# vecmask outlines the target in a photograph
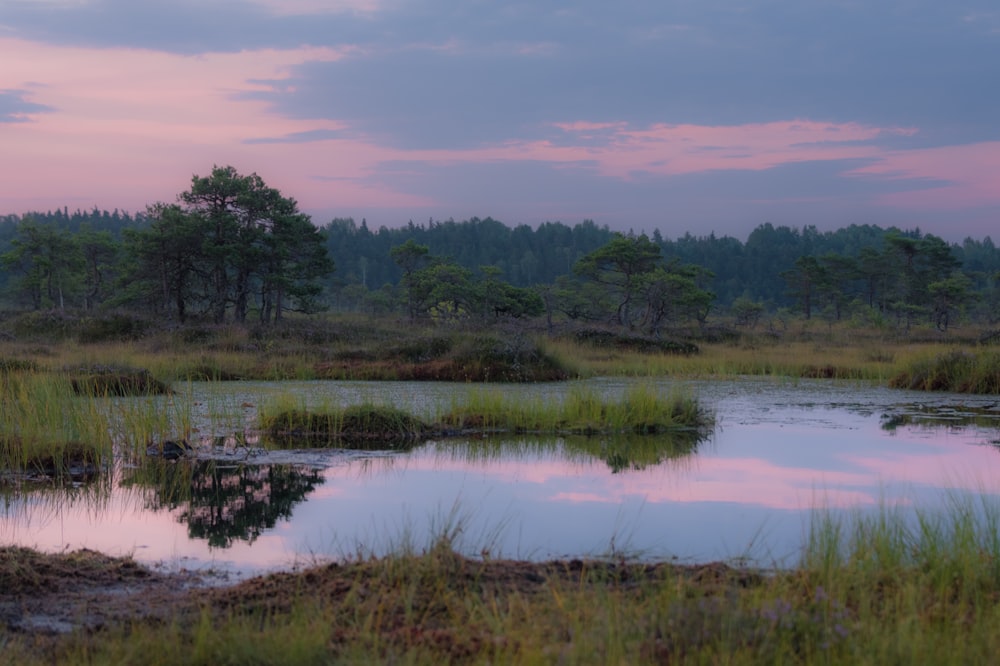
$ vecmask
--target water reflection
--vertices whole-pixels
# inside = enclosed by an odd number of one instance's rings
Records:
[[[354,401],[381,401],[427,415],[448,404],[468,385],[370,384],[331,382],[191,386],[192,399],[204,409],[189,416],[200,437],[218,448],[220,460],[125,469],[69,490],[3,494],[0,534],[6,541],[49,549],[89,547],[113,554],[131,553],[146,561],[184,559],[250,570],[286,566],[299,558],[388,549],[403,534],[433,534],[436,519],[456,505],[471,516],[469,532],[488,535],[492,555],[541,558],[602,553],[610,542],[650,556],[705,560],[745,555],[749,549],[767,564],[793,555],[801,545],[814,507],[867,512],[887,503],[939,504],[949,492],[1000,495],[1000,452],[992,445],[1000,434],[996,398],[906,392],[848,383],[754,379],[682,383],[715,411],[720,426],[706,441],[689,434],[678,437],[495,437],[408,443],[388,450],[305,449],[258,454],[265,441],[245,435],[265,392],[294,395],[305,404],[350,404]],[[500,387],[542,400],[559,400],[572,385]],[[629,390],[630,379],[601,379],[588,382],[612,400]],[[676,389],[678,381],[662,380],[664,394]],[[472,536],[469,553],[478,554],[481,541]]]
[[[441,440],[434,443],[435,451],[469,466],[480,465],[487,462],[528,458],[560,459],[579,463],[603,462],[612,474],[634,472],[675,462],[693,456],[701,443],[709,438],[708,434],[694,431],[682,431],[673,433],[648,436],[630,434],[606,435],[539,436],[514,438],[493,436],[471,439]]]
[[[206,540],[211,548],[228,548],[237,540],[251,544],[266,530],[274,527],[280,519],[291,520],[293,508],[324,481],[321,471],[313,468],[286,464],[222,464],[212,461],[172,464],[168,463],[147,465],[124,474],[121,483],[122,488],[142,487],[152,491],[144,494],[144,508],[153,511],[180,509],[176,514],[178,523],[186,524],[189,538]]]
[[[946,404],[931,404],[911,403],[894,406],[892,410],[882,414],[882,429],[892,432],[903,426],[913,426],[929,429],[939,428],[960,429],[972,426],[979,428],[1000,428],[1000,413],[997,412],[995,404],[980,405]]]

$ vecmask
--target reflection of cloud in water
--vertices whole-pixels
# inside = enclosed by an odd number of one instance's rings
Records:
[[[132,552],[145,561],[192,556],[199,562],[230,560],[245,568],[281,566],[314,553],[335,555],[328,543],[355,544],[374,532],[388,540],[400,537],[400,524],[420,534],[427,517],[456,502],[476,513],[478,531],[510,525],[505,553],[578,556],[615,533],[622,520],[629,521],[637,545],[700,557],[731,554],[766,531],[767,547],[792,550],[800,545],[810,508],[867,508],[910,501],[935,506],[950,489],[999,492],[1000,453],[983,443],[997,438],[998,427],[990,406],[996,399],[943,395],[927,396],[820,381],[782,382],[761,379],[748,382],[702,382],[692,389],[717,411],[722,427],[692,453],[664,446],[643,451],[643,441],[617,440],[610,450],[637,452],[638,465],[610,465],[606,439],[583,439],[583,446],[566,438],[511,437],[472,442],[436,441],[402,454],[321,450],[270,452],[243,462],[299,466],[318,475],[315,484],[281,511],[263,467],[251,473],[194,478],[186,465],[168,466],[146,479],[109,483],[103,489],[22,496],[5,505],[0,531],[7,541],[53,549],[85,546],[116,554]],[[220,511],[191,497],[218,491],[234,498]],[[912,421],[884,430],[882,414],[908,414]],[[614,392],[627,389],[628,380],[608,379],[591,383]],[[396,394],[401,404],[425,387],[399,384]],[[330,383],[315,382],[301,386],[329,399]],[[955,414],[973,413],[977,418],[956,428]],[[451,400],[448,386],[432,387],[438,400]],[[537,393],[565,391],[564,386],[532,387]],[[238,465],[234,450],[219,465]],[[191,519],[203,533],[192,533]],[[230,449],[247,442],[233,440]]]

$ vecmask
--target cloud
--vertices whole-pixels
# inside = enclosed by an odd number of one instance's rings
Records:
[[[344,132],[340,129],[312,129],[293,133],[278,137],[272,137],[250,138],[244,140],[243,142],[250,145],[257,144],[299,143],[307,143],[332,140],[340,138],[344,138]]]
[[[363,17],[377,4],[363,0],[332,2],[296,0],[287,3],[268,0],[143,0],[91,0],[84,2],[0,2],[0,25],[7,26],[12,36],[50,44],[82,46],[96,48],[136,48],[192,55],[217,52],[237,52],[247,49],[289,49],[309,45],[338,46],[344,41],[336,37],[348,28],[355,32],[369,23]]]
[[[6,90],[0,89],[0,123],[8,123],[27,122],[33,114],[49,112],[54,109],[45,105],[27,101],[25,98],[28,93],[23,90]]]
[[[392,219],[492,214],[513,221],[593,218],[614,225],[650,229],[668,218],[725,230],[786,216],[790,223],[843,219],[895,223],[956,210],[965,220],[984,219],[999,204],[991,186],[997,177],[999,91],[995,86],[1000,43],[991,32],[992,0],[887,0],[878,3],[717,0],[711,3],[583,0],[565,6],[522,1],[490,3],[431,0],[148,0],[48,0],[41,2],[0,2],[0,23],[12,37],[0,40],[0,129],[4,149],[27,167],[58,164],[70,203],[101,189],[80,172],[123,183],[113,191],[137,198],[155,190],[137,181],[158,178],[168,194],[182,188],[187,174],[219,162],[262,173],[272,165],[280,186],[312,210],[364,215],[366,205]],[[32,186],[15,189],[26,198]]]

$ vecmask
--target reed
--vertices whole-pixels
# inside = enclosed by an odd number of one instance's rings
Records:
[[[6,373],[0,382],[0,467],[9,471],[33,472],[59,476],[67,474],[74,468],[94,469],[110,464],[113,454],[109,420],[95,396],[77,396],[68,377],[28,373]]]

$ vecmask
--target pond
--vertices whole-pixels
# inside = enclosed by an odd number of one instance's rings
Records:
[[[642,438],[517,437],[431,441],[402,451],[315,450],[266,452],[236,435],[255,420],[257,407],[281,396],[306,406],[382,401],[427,416],[476,387],[465,384],[330,382],[195,383],[179,388],[179,396],[154,399],[184,402],[200,438],[217,444],[208,459],[122,468],[94,482],[62,490],[37,491],[7,496],[0,519],[2,541],[52,551],[84,547],[175,567],[215,569],[241,575],[358,554],[379,554],[409,545],[419,550],[441,533],[453,532],[458,550],[474,555],[536,559],[613,555],[691,561],[734,559],[770,566],[794,565],[816,511],[858,513],[892,506],[937,507],[966,494],[1000,496],[1000,410],[995,397],[897,391],[852,382],[743,378],[705,381],[640,380],[665,392],[680,388],[697,396],[717,417],[714,432],[695,446],[660,446],[647,455]],[[544,400],[562,400],[571,383],[488,387]],[[612,398],[622,395],[636,379],[598,379],[581,382]]]

